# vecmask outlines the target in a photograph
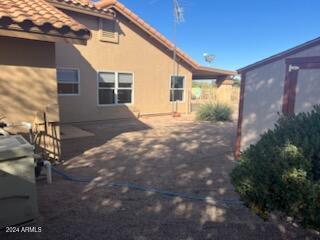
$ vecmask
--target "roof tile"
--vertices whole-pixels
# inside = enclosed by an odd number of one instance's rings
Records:
[[[92,1],[86,0],[56,0],[56,2],[59,2],[69,4],[80,6],[92,9],[95,9],[96,8],[94,4],[95,3],[90,2]]]
[[[44,0],[2,0],[0,4],[0,21],[6,19],[10,19],[11,23],[5,27],[10,29],[10,25],[15,24],[19,24],[25,22],[31,22],[34,26],[41,27],[45,25],[59,31],[63,28],[65,29],[69,29],[69,31],[77,34],[90,36],[89,30],[83,25],[79,23],[56,8],[49,3]],[[80,0],[72,0],[75,1],[82,1]]]
[[[93,1],[87,0],[46,0],[49,2],[53,4],[55,4],[55,3],[68,6],[72,6],[77,8],[84,9],[104,14],[107,13],[109,13],[109,10],[105,8],[101,8],[96,6],[96,5]],[[58,5],[56,6],[59,7]]]

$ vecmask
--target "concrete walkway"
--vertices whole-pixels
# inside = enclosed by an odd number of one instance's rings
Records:
[[[235,123],[216,124],[192,122],[186,119],[174,119],[167,117],[149,118],[143,120],[100,122],[77,126],[86,131],[93,133],[94,137],[64,140],[64,157],[67,161],[59,168],[78,178],[95,177],[90,183],[76,183],[64,181],[61,177],[55,175],[53,184],[49,186],[43,181],[38,182],[38,196],[41,215],[38,225],[42,227],[42,233],[23,235],[25,239],[73,239],[142,240],[157,239],[161,240],[234,239],[269,239],[317,239],[318,235],[313,235],[309,232],[276,220],[265,222],[250,212],[245,206],[228,202],[238,200],[238,196],[234,191],[229,178],[229,174],[235,164],[232,155],[235,137]],[[125,187],[108,187],[106,183],[115,182],[128,182],[178,192],[211,197],[217,203],[208,203],[187,200],[179,197],[166,197],[158,194],[129,189]],[[19,239],[22,235],[11,234],[5,239]]]

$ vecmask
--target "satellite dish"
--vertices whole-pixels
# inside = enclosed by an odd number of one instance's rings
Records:
[[[204,53],[203,55],[206,62],[210,64],[215,60],[215,56],[212,54]]]

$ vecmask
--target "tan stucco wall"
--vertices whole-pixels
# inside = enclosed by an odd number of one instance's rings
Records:
[[[274,124],[278,118],[278,113],[282,113],[282,100],[284,88],[284,83],[286,71],[285,59],[284,59],[262,66],[246,73],[246,83],[244,97],[243,115],[241,141],[241,150],[247,148],[250,144],[254,144],[259,138],[262,133],[269,129],[273,128]],[[290,56],[290,58],[299,57],[320,56],[320,46],[314,47]],[[302,97],[308,94],[304,92],[300,97],[301,99],[305,99],[309,96]],[[297,106],[302,106],[299,102]]]
[[[53,43],[5,37],[0,37],[0,115],[4,115],[6,123],[17,124],[24,122],[37,123],[40,119],[36,120],[36,115],[44,116],[41,112],[47,111],[49,121],[59,121],[59,114],[58,107],[56,75],[55,64],[55,47]],[[52,140],[51,131],[48,131],[45,137],[45,146],[43,141],[39,144],[50,152],[50,156],[58,158],[58,152],[52,153],[53,145],[56,152],[59,148],[59,127],[57,127],[57,139]],[[22,127],[14,127],[7,129],[13,133],[20,133],[27,132],[27,129]],[[52,129],[49,125],[48,129]]]
[[[169,93],[170,77],[173,71],[173,63],[170,55],[165,54],[167,50],[160,50],[150,36],[146,36],[143,32],[118,14],[119,25],[120,29],[120,37],[119,44],[104,42],[99,41],[98,33],[99,19],[95,17],[67,12],[74,18],[88,27],[92,32],[92,39],[88,41],[87,46],[74,46],[61,43],[57,44],[56,51],[57,67],[71,67],[80,69],[80,96],[59,96],[61,122],[73,122],[99,120],[114,118],[125,118],[134,116],[133,113],[148,114],[153,114],[170,113],[173,107],[169,100]],[[134,103],[129,106],[97,106],[97,71],[122,71],[134,73]],[[180,65],[178,74],[186,76],[186,90],[191,90],[192,73],[186,68]],[[186,103],[187,96],[185,96],[185,102],[178,104],[178,111],[182,113],[188,110]]]
[[[44,111],[44,108],[57,106],[57,89],[55,67],[55,56],[54,43],[36,41],[4,37],[0,37],[0,94],[1,98],[0,105],[0,114],[5,115],[8,122],[20,122],[22,121],[33,122],[36,112],[40,111]],[[58,111],[57,116],[53,116],[58,119]]]

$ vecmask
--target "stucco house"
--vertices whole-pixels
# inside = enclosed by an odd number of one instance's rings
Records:
[[[59,127],[60,123],[67,123],[136,117],[143,115],[171,114],[172,112],[187,113],[189,105],[188,101],[193,79],[216,79],[220,90],[230,87],[230,77],[237,72],[200,66],[180,49],[176,51],[176,63],[172,59],[175,47],[171,42],[118,1],[110,0],[103,0],[96,2],[85,0],[6,0],[0,2],[0,116],[5,116],[7,122],[16,123],[24,121],[35,123],[39,117],[41,122],[49,122],[44,132],[53,140],[58,140],[55,149],[59,149],[60,132]]]
[[[318,38],[250,65],[237,71],[241,74],[241,88],[236,149],[236,155],[239,156],[240,152],[245,149],[251,144],[256,143],[259,139],[261,134],[273,127],[280,113],[287,114],[310,111],[314,105],[320,104],[319,89],[320,91],[320,38]]]
[[[216,78],[221,83],[228,79],[229,75],[235,75],[233,71],[202,67],[185,54],[182,50],[177,49],[177,71],[172,60],[174,46],[171,42],[118,1],[104,0],[95,3],[85,0],[48,0],[51,4],[90,29],[92,36],[85,46],[56,43],[56,54],[60,115],[60,120],[64,123],[103,120],[108,119],[127,118],[146,115],[169,114],[173,112],[186,113],[188,109],[188,100],[193,78]]]

